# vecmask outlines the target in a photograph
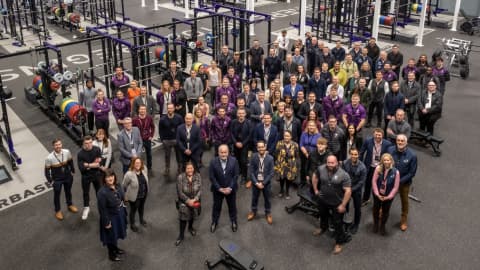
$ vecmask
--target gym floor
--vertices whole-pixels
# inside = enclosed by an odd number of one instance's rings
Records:
[[[232,239],[248,250],[269,269],[476,269],[480,263],[478,255],[480,218],[477,213],[480,206],[477,192],[479,188],[476,156],[479,149],[480,120],[477,114],[480,97],[477,86],[480,82],[480,56],[473,51],[470,56],[470,77],[465,80],[454,77],[447,85],[442,119],[436,125],[436,135],[446,140],[441,146],[442,157],[432,157],[431,150],[414,146],[419,159],[419,167],[414,182],[414,194],[421,199],[421,203],[411,201],[408,232],[401,232],[398,227],[400,218],[399,198],[395,199],[387,229],[389,234],[384,238],[372,233],[371,205],[364,207],[361,229],[345,247],[344,252],[337,256],[330,254],[335,241],[327,236],[312,237],[312,231],[317,224],[316,220],[298,211],[288,215],[283,208],[298,201],[295,195],[288,201],[274,197],[272,202],[273,226],[268,225],[262,216],[251,222],[246,221],[252,191],[240,187],[237,201],[239,225],[239,231],[232,234],[225,205],[216,234],[209,233],[212,198],[209,188],[208,172],[205,168],[201,170],[203,178],[203,213],[195,224],[198,234],[195,238],[188,235],[180,247],[175,247],[174,243],[178,233],[178,220],[174,202],[176,195],[174,173],[168,178],[161,176],[164,158],[161,148],[154,151],[154,177],[150,182],[150,191],[146,207],[146,218],[149,224],[138,233],[128,232],[128,238],[118,244],[126,251],[125,260],[119,264],[108,261],[106,248],[100,245],[96,201],[88,221],[82,221],[79,214],[66,213],[65,221],[59,222],[54,217],[51,191],[0,212],[0,260],[4,269],[204,269],[205,259],[215,259],[219,254],[218,242],[225,238]],[[20,78],[5,82],[17,98],[7,104],[35,136],[43,147],[50,152],[52,137],[62,137],[65,147],[76,153],[79,148],[61,130],[34,106],[23,98],[23,87],[29,84],[32,78],[20,73]],[[438,38],[449,37],[471,40],[480,45],[480,36],[469,36],[444,29],[437,29],[424,38],[424,47],[420,48],[405,44],[400,44],[405,60],[423,53],[431,54],[439,45]],[[154,12],[152,7],[143,9],[131,1],[127,1],[127,16],[139,24],[168,23],[172,17],[183,17],[183,14],[168,10]],[[0,60],[1,69],[32,65],[31,55]],[[269,12],[299,8],[297,0],[291,4],[281,3],[259,7],[258,11]],[[288,23],[298,20],[298,15],[275,19],[272,30],[288,27]],[[81,206],[81,188],[78,172],[73,186],[74,204]],[[64,57],[87,50],[85,44],[61,49]],[[43,165],[43,157],[36,153],[24,152],[19,155],[34,157]],[[43,178],[43,169],[41,164],[32,177]],[[214,153],[208,151],[202,159],[206,165]],[[279,191],[278,183],[273,185],[273,194]],[[71,33],[65,33],[65,37],[71,37]],[[118,173],[122,170],[115,164]],[[266,31],[260,27],[255,31]]]

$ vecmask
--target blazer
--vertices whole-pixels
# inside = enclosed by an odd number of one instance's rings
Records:
[[[294,116],[292,116],[291,128],[292,136],[292,140],[298,143],[302,132],[302,125],[299,119]],[[275,124],[276,124],[278,131],[279,135],[278,136],[279,141],[283,139],[285,128],[285,118],[283,117],[279,119],[278,119]]]
[[[278,131],[276,126],[272,124],[270,126],[270,132],[267,142],[266,140],[267,147],[267,151],[272,154],[274,153],[277,141],[278,141]],[[253,134],[253,138],[252,138],[254,146],[254,148],[256,147],[256,143],[261,140],[264,141],[265,139],[265,134],[264,125],[263,123],[259,123],[255,128]]]
[[[443,95],[437,90],[436,92],[432,94],[432,97],[431,108],[426,110],[428,114],[432,114],[437,113],[441,115],[442,111],[443,103]],[[424,109],[426,104],[429,102],[427,102],[428,96],[428,91],[422,91],[422,92],[417,102],[417,107],[420,111]]]
[[[125,200],[134,201],[132,202],[136,201],[138,193],[139,188],[139,184],[138,179],[136,172],[130,170],[125,173],[122,184],[122,187],[125,192]],[[142,173],[145,178],[147,185],[147,191],[148,189],[148,175],[147,171],[143,169]]]
[[[284,89],[283,90],[283,94],[282,92],[283,97],[287,96],[288,95],[292,97],[292,99],[296,99],[299,91],[303,91],[304,90],[302,85],[298,83],[297,83],[294,88],[294,95],[292,95],[292,85],[290,84],[285,85]]]
[[[371,167],[374,143],[374,137],[370,137],[366,140],[365,140],[360,151],[360,157],[359,157],[363,162],[367,168],[367,170]],[[382,139],[382,143],[380,155],[382,155],[387,152],[389,147],[392,145],[391,142],[385,139]]]
[[[266,186],[270,184],[274,175],[274,159],[270,154],[266,154],[264,160],[263,176],[264,178],[263,182],[264,186]],[[251,181],[255,184],[259,182],[257,178],[259,173],[260,167],[260,156],[258,153],[254,153],[250,160],[249,164],[249,168],[248,168]]]
[[[260,116],[262,113],[259,101],[257,100],[250,105],[250,110],[251,114],[250,116],[253,121],[257,123],[261,122]],[[264,103],[264,113],[268,113],[272,114],[273,112],[272,107],[269,101],[265,100]]]
[[[202,145],[201,138],[200,129],[197,125],[193,124],[190,133],[190,140],[187,140],[187,132],[185,124],[182,124],[177,128],[176,135],[177,146],[181,153],[184,153],[187,148],[188,150],[188,146],[187,143],[190,143],[189,148],[192,152],[192,156],[196,156],[200,154],[201,147]]]
[[[141,104],[142,105],[146,105],[147,108],[147,114],[151,116],[154,116],[156,112],[156,109],[155,100],[152,96],[148,95],[146,97],[146,104],[143,101],[142,97],[140,96],[137,97],[133,100],[132,105],[132,116],[137,116],[138,114],[138,110]]]
[[[310,111],[310,105],[308,102],[304,102],[300,107],[298,114],[299,117],[302,121],[307,119]],[[317,102],[315,102],[313,108],[317,115],[319,120],[321,121],[323,118],[323,109],[321,104]]]
[[[249,146],[251,138],[252,132],[252,125],[249,119],[245,119],[245,120],[242,125],[238,120],[239,119],[236,119],[231,122],[231,136],[232,134],[231,142],[234,144],[238,142],[242,143],[243,147],[244,148]]]
[[[225,171],[222,168],[221,162],[219,157],[215,157],[215,158],[211,160],[209,168],[209,176],[211,183],[211,192],[217,191],[218,193],[218,189],[230,187],[234,193],[238,188],[237,180],[239,173],[239,166],[237,161],[233,156],[228,156]]]
[[[118,134],[117,139],[121,155],[120,159],[121,159],[122,164],[126,165],[130,164],[132,157],[132,140],[133,142],[133,147],[137,156],[138,156],[142,153],[143,141],[139,129],[136,127],[132,127],[131,138],[127,135],[125,128]]]

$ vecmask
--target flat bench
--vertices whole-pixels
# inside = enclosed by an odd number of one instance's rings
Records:
[[[418,142],[424,145],[429,145],[431,146],[433,151],[434,151],[434,156],[441,156],[441,153],[440,146],[444,141],[445,140],[432,135],[428,132],[426,132],[418,130],[412,130],[410,138],[411,141]]]

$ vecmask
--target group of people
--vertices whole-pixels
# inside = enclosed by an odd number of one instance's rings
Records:
[[[162,86],[154,98],[143,85],[138,89],[136,81],[130,82],[120,66],[111,81],[117,96],[111,101],[105,97],[103,90],[94,90],[91,80],[81,94],[80,103],[89,109],[88,125],[91,130],[96,127],[95,139],[87,135],[77,156],[77,163],[81,174],[84,204],[82,219],[88,218],[90,183],[95,187],[101,219],[102,241],[108,246],[110,259],[119,260],[123,251],[117,248],[116,239],[125,237],[126,221],[125,201],[130,205],[129,223],[133,232],[138,231],[134,218],[138,211],[141,225],[146,226],[144,207],[148,192],[148,179],[153,177],[151,143],[155,135],[154,116],[159,113],[158,133],[163,146],[165,162],[163,176],[170,176],[172,149],[177,163],[177,204],[180,232],[175,244],[181,245],[186,227],[195,237],[194,220],[201,213],[202,154],[213,146],[215,155],[207,165],[213,201],[211,233],[217,229],[223,200],[227,200],[232,232],[237,231],[236,193],[240,184],[252,189],[251,209],[247,216],[249,222],[257,217],[259,197],[263,194],[266,223],[273,224],[271,209],[272,186],[279,182],[279,198],[290,199],[291,184],[309,185],[318,202],[321,215],[320,228],[314,231],[314,235],[321,235],[329,225],[334,228],[336,241],[334,253],[338,254],[359,228],[362,208],[370,202],[373,193],[373,215],[374,231],[384,235],[391,204],[397,192],[403,204],[399,229],[407,231],[408,195],[417,167],[416,154],[406,145],[418,114],[421,129],[433,133],[435,122],[441,117],[443,98],[449,76],[440,57],[429,63],[425,54],[416,61],[412,57],[404,67],[403,56],[395,44],[390,54],[380,50],[373,37],[363,49],[357,42],[347,54],[339,42],[331,50],[316,38],[308,34],[304,45],[298,41],[292,49],[293,55],[277,45],[282,42],[280,36],[266,57],[257,39],[248,53],[248,62],[251,78],[243,81],[245,66],[237,52],[232,54],[226,45],[207,70],[203,65],[186,76],[173,60],[162,76]],[[72,203],[70,191],[75,170],[70,152],[62,147],[60,139],[53,142],[54,151],[46,158],[45,176],[53,183],[56,219],[63,220],[59,202],[60,190],[64,186],[69,212],[79,211]],[[121,184],[112,170],[112,143],[108,137],[108,116],[111,110],[114,115],[120,131],[117,140],[124,176]],[[350,203],[355,218],[345,226],[344,216]],[[364,134],[371,126],[375,115],[377,123],[369,137]],[[265,78],[268,88],[263,88]]]

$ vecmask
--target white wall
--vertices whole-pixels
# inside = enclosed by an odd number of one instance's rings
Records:
[[[478,17],[480,16],[480,1],[478,0],[462,0],[461,7],[468,15]],[[441,0],[439,1],[440,5],[439,4],[440,8],[443,8],[448,9],[447,13],[453,13],[455,5],[456,0]]]

